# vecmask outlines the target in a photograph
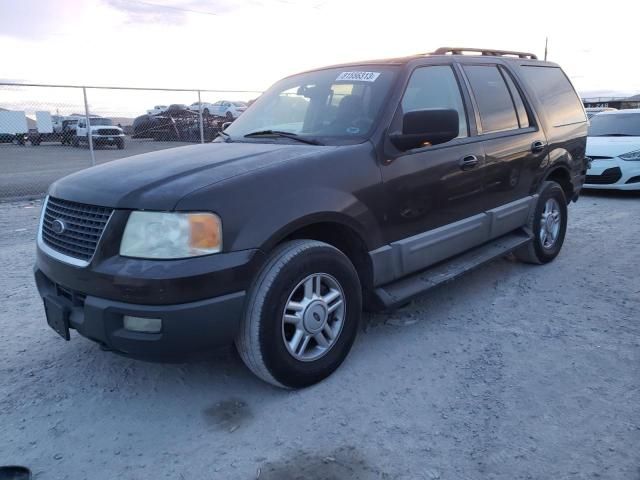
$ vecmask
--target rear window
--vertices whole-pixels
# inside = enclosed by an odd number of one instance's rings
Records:
[[[588,133],[589,136],[640,136],[640,113],[616,113],[614,114],[604,114],[596,115],[591,118],[591,124]]]
[[[529,86],[534,92],[542,104],[545,108],[547,115],[553,126],[557,127],[586,121],[586,119],[581,102],[567,77],[561,69],[557,67],[523,66],[521,70],[524,77]]]
[[[497,66],[489,65],[485,66],[463,66],[467,75],[477,103],[480,115],[483,133],[491,133],[519,129],[519,124],[513,100],[505,82]]]

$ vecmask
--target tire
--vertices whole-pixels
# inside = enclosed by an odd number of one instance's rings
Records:
[[[549,263],[559,254],[564,241],[567,225],[567,201],[562,187],[554,181],[547,181],[542,184],[534,214],[529,218],[527,226],[533,234],[533,240],[513,253],[517,259],[526,263],[539,264]],[[543,232],[543,219],[549,216],[549,208],[550,204],[559,214],[559,219],[555,221],[550,220],[551,229],[557,224],[557,232],[552,236],[553,230],[548,229]],[[551,242],[551,238],[556,239]]]
[[[72,146],[76,148],[78,148],[80,143],[78,138],[79,137],[75,136],[72,141]]]
[[[209,116],[209,110],[210,109],[206,108],[202,111],[203,116]]]
[[[118,140],[116,143],[117,149],[122,150],[125,148],[125,144],[124,140]]]
[[[282,388],[303,388],[319,382],[334,372],[343,362],[350,350],[356,335],[361,315],[362,303],[360,283],[356,270],[344,254],[330,245],[313,240],[298,240],[284,243],[273,251],[256,277],[249,291],[245,310],[236,342],[236,347],[243,361],[252,372],[265,381]],[[310,278],[314,279],[312,301],[308,302],[306,286]],[[285,306],[306,304],[298,314],[289,308],[285,319]],[[299,329],[302,333],[293,352],[291,346]],[[318,333],[328,342],[323,346],[317,342]],[[323,298],[329,299],[326,303],[315,296],[318,291]],[[309,334],[309,328],[317,330],[315,334]],[[291,317],[296,317],[296,323],[291,323]]]
[[[227,111],[225,115],[226,119],[230,121],[233,121],[234,119],[234,117],[232,113],[233,112]]]

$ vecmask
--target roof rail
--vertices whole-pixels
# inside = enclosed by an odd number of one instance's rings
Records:
[[[435,55],[444,55],[449,54],[456,55],[460,55],[464,52],[472,52],[487,56],[516,56],[520,58],[526,58],[534,60],[537,60],[537,56],[532,53],[513,51],[489,49],[469,48],[463,48],[441,47],[430,54]]]

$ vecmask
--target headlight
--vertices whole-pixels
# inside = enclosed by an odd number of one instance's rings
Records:
[[[175,213],[135,211],[130,214],[126,225],[120,247],[120,255],[124,256],[151,259],[175,259],[205,255],[220,252],[222,248],[222,230],[220,218],[216,215],[211,213]]]
[[[635,150],[637,151],[632,151],[625,154],[619,156],[622,160],[631,161],[640,161],[640,150]]]

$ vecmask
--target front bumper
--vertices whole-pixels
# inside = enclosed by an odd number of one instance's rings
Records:
[[[39,237],[34,270],[39,293],[43,298],[52,296],[54,302],[65,306],[70,313],[69,320],[70,327],[82,335],[98,342],[115,351],[139,358],[154,360],[168,360],[181,357],[190,352],[232,343],[241,318],[245,294],[266,256],[259,250],[244,250],[192,258],[161,261],[121,257],[118,253],[119,241],[128,216],[127,212],[116,210],[112,215],[109,226],[103,234],[94,256],[86,265],[76,265],[45,251]],[[162,332],[157,334],[133,332],[123,329],[123,315],[162,319]]]
[[[109,349],[128,356],[153,361],[168,361],[181,359],[192,352],[218,346],[231,344],[236,334],[243,308],[245,291],[237,292],[213,298],[189,303],[170,305],[146,305],[126,303],[93,296],[88,296],[55,283],[35,266],[35,276],[37,287],[41,297],[52,299],[59,304],[65,305],[69,312],[69,326],[83,336],[97,342]],[[123,324],[124,315],[162,319],[162,329],[160,333],[143,333],[126,330]]]
[[[640,162],[636,161],[626,161],[615,157],[611,159],[597,159],[592,161],[591,167],[587,172],[587,179],[583,188],[594,189],[638,190],[640,190]]]
[[[116,145],[124,142],[125,138],[124,136],[114,135],[115,136],[92,135],[92,143],[99,145]]]

